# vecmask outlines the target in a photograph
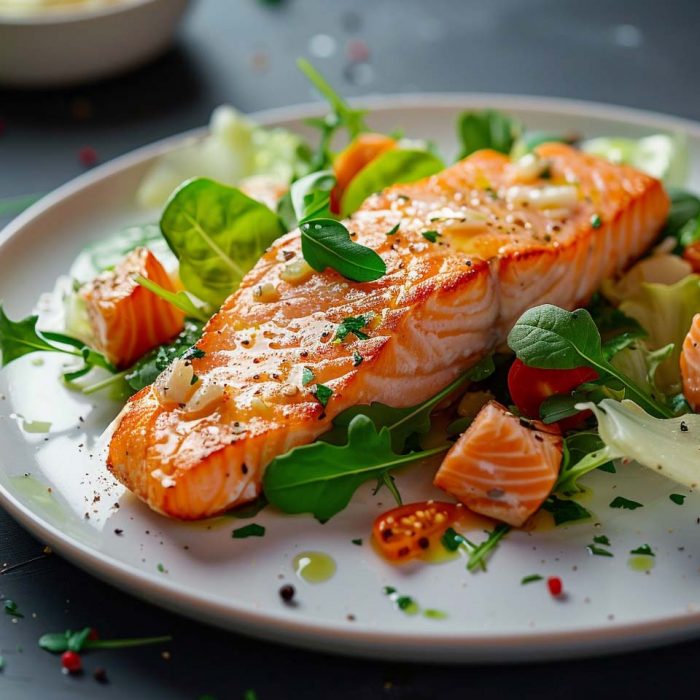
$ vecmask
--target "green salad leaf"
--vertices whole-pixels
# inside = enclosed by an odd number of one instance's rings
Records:
[[[589,312],[582,308],[570,312],[555,306],[547,304],[527,310],[516,323],[508,337],[508,343],[521,361],[530,366],[546,369],[572,369],[583,366],[592,367],[603,377],[613,378],[625,388],[626,395],[657,416],[672,416],[670,409],[646,393],[629,378],[614,367],[605,357],[599,332]]]
[[[342,197],[341,206],[341,216],[347,216],[358,209],[367,197],[392,185],[402,183],[410,183],[432,175],[443,170],[445,166],[441,159],[427,151],[415,150],[392,149],[383,153],[368,164],[351,180]]]
[[[457,132],[461,145],[459,159],[464,158],[476,151],[483,149],[492,149],[508,155],[522,132],[522,126],[519,121],[496,110],[484,110],[482,111],[468,111],[463,113],[458,117]]]
[[[572,144],[576,142],[577,138],[575,134],[564,134],[555,132],[541,131],[525,131],[517,140],[513,145],[510,154],[512,160],[516,160],[531,152],[541,144],[554,142]]]
[[[318,520],[326,521],[346,507],[358,487],[366,481],[378,479],[389,471],[445,451],[445,446],[402,456],[392,450],[390,431],[385,427],[378,429],[369,417],[357,414],[348,427],[348,441],[346,445],[339,446],[318,442],[296,448],[272,461],[266,469],[263,481],[264,492],[269,502],[287,513],[312,513]]]
[[[322,272],[329,266],[348,279],[358,282],[369,282],[383,277],[386,273],[386,265],[380,256],[372,249],[353,242],[345,225],[333,219],[313,219],[302,224],[300,228],[303,257],[310,266],[317,271]]]
[[[564,499],[552,494],[545,501],[542,506],[544,510],[552,514],[556,526],[562,525],[569,522],[577,522],[591,518],[591,513],[577,502],[568,498]]]
[[[208,321],[211,315],[205,312],[193,302],[185,292],[172,292],[162,287],[151,280],[140,275],[135,278],[136,282],[142,286],[166,301],[187,315],[187,317],[195,319],[204,323]]]
[[[599,465],[600,461],[623,457],[633,460],[678,483],[693,489],[700,485],[700,414],[690,414],[679,417],[662,419],[650,415],[632,401],[605,399],[598,404],[588,403],[582,404],[581,408],[593,411],[598,421],[598,431],[605,448],[572,466],[567,475],[562,474],[557,489],[567,489],[575,485],[575,480]]]
[[[691,226],[694,230],[700,217],[700,198],[694,194],[681,189],[672,187],[667,189],[671,202],[670,209],[662,235],[678,238],[678,243],[674,252],[679,253],[693,240],[683,241],[684,228],[686,237],[690,236],[690,229],[685,228]]]
[[[203,178],[197,178],[186,182],[175,191],[166,204],[160,223],[161,231],[180,262],[180,277],[186,289],[200,299],[218,306],[238,287],[242,278],[253,266],[264,252],[284,231],[278,216],[264,205],[250,198],[237,189]]]
[[[298,224],[312,219],[325,218],[332,218],[330,210],[330,194],[336,182],[335,176],[331,170],[320,170],[297,180],[291,185],[290,192],[291,203],[296,222],[294,226],[289,227],[289,231]]]

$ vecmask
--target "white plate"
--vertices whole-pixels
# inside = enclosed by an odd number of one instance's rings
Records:
[[[30,530],[76,564],[116,586],[168,608],[237,631],[320,650],[403,659],[446,661],[495,661],[551,658],[641,647],[696,636],[700,631],[699,534],[700,497],[692,494],[680,508],[667,495],[683,491],[649,471],[630,466],[613,475],[598,472],[589,480],[593,493],[586,504],[599,522],[508,536],[494,555],[487,573],[467,574],[463,559],[435,565],[389,566],[374,553],[368,537],[372,519],[391,502],[385,493],[372,498],[369,487],[359,492],[349,508],[324,526],[306,516],[288,517],[265,510],[253,520],[266,526],[266,537],[233,540],[231,530],[246,523],[228,518],[192,525],[170,521],[153,513],[114,484],[96,458],[90,458],[96,438],[118,407],[69,393],[56,380],[58,358],[46,357],[43,366],[36,366],[29,355],[0,373],[0,494],[3,505]],[[0,238],[0,294],[12,318],[29,313],[40,291],[48,289],[84,245],[121,226],[154,218],[134,207],[134,191],[154,156],[180,143],[180,137],[140,150],[94,170],[50,194],[7,227]],[[467,95],[463,96],[415,96],[371,101],[372,123],[382,131],[402,127],[407,134],[432,138],[446,152],[454,151],[454,119],[459,109],[492,106],[519,116],[532,129],[577,131],[590,136],[608,134],[639,136],[663,130],[678,130],[688,135],[692,170],[691,185],[700,188],[700,127],[686,121],[622,109],[559,100]],[[337,573],[329,582],[313,585],[297,579],[291,563],[295,555],[306,550],[327,552],[337,561]],[[414,598],[422,607],[444,610],[448,617],[439,620],[403,614],[382,591],[386,585]],[[416,468],[397,477],[406,500],[425,499],[431,469]],[[295,108],[256,115],[261,122],[301,129],[300,118],[317,112],[317,108]],[[656,567],[647,575],[628,568],[628,551],[647,542],[656,550]],[[564,600],[552,600],[542,582],[521,586],[521,577],[534,573],[561,576],[568,594]],[[614,558],[589,556],[585,547],[597,533],[610,537]],[[52,423],[49,435],[26,433],[14,414]],[[643,502],[644,508],[631,512],[607,507],[614,494]],[[291,608],[282,604],[277,589],[286,581],[297,588],[298,606]],[[363,537],[362,547],[350,542]]]

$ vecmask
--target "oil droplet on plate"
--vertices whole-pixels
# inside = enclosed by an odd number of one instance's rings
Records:
[[[643,554],[630,557],[628,560],[628,567],[634,571],[645,573],[651,571],[655,565],[655,557],[653,556]]]
[[[326,553],[320,552],[309,551],[301,553],[294,557],[293,564],[294,570],[298,577],[310,583],[322,583],[332,578],[336,571],[336,564],[334,559]]]

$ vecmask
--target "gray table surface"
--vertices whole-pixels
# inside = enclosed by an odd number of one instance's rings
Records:
[[[29,92],[0,90],[0,198],[48,191],[83,171],[77,150],[89,144],[104,161],[152,141],[206,123],[212,108],[226,101],[245,111],[309,101],[311,92],[293,65],[294,56],[310,56],[347,95],[425,91],[478,91],[561,96],[617,103],[700,119],[698,31],[700,24],[700,3],[695,0],[659,2],[655,0],[473,0],[291,0],[277,4],[244,0],[197,0],[174,46],[166,55],[138,71],[99,84],[66,90]],[[209,694],[219,700],[244,698],[246,690],[254,689],[259,700],[290,698],[400,698],[405,700],[448,696],[495,697],[663,697],[670,691],[698,695],[693,671],[700,656],[700,642],[615,657],[522,666],[438,667],[345,659],[280,647],[216,630],[140,602],[96,580],[54,555],[0,577],[0,595],[19,601],[27,617],[14,623],[9,616],[0,615],[0,653],[8,662],[0,675],[0,699],[9,700],[68,698],[196,698]],[[175,636],[164,659],[159,647],[93,654],[85,660],[89,672],[78,678],[62,676],[56,658],[36,648],[41,633],[91,625],[114,637],[169,633]],[[40,553],[42,546],[0,510],[0,564],[18,562]],[[347,50],[364,51],[370,52],[365,66],[350,65]],[[90,673],[98,665],[106,668],[110,683],[99,686]],[[315,57],[319,47],[332,55]]]

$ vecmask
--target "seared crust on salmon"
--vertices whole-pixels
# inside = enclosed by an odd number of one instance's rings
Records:
[[[534,174],[495,152],[481,151],[423,182],[395,186],[369,198],[347,223],[354,240],[377,251],[387,264],[387,275],[370,283],[351,283],[330,268],[319,274],[304,266],[298,230],[281,237],[265,254],[209,322],[198,345],[204,356],[177,362],[155,384],[134,395],[125,408],[110,444],[108,464],[115,476],[154,509],[177,518],[195,519],[213,515],[259,495],[264,466],[293,446],[311,442],[329,428],[335,415],[352,405],[377,401],[396,406],[412,405],[432,395],[504,341],[508,332],[524,309],[547,302],[570,309],[587,302],[602,280],[622,270],[651,245],[667,216],[669,201],[659,182],[631,168],[617,166],[561,144],[546,144],[537,149],[543,168]],[[362,340],[351,334],[339,343],[335,333],[344,318],[362,316],[367,322]],[[314,395],[318,383],[333,391],[325,408]],[[398,233],[386,235],[398,223]]]

